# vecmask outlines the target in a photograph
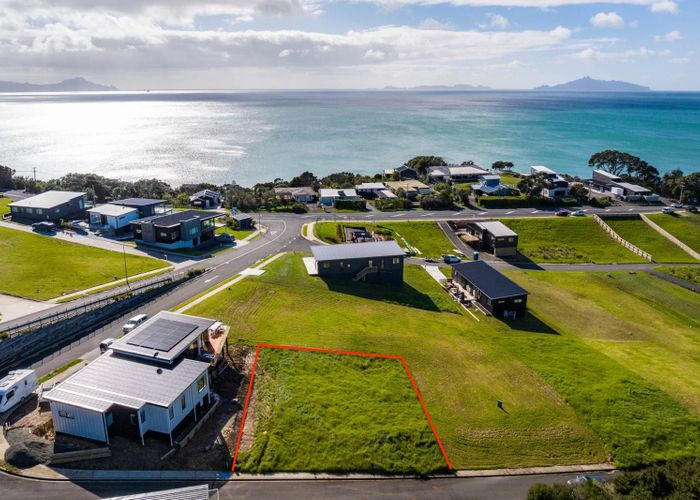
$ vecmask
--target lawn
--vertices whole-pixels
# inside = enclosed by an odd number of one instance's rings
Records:
[[[681,215],[677,214],[649,214],[647,217],[697,252],[700,252],[700,214],[685,213]]]
[[[10,213],[10,208],[8,205],[14,201],[13,199],[5,197],[0,197],[0,218],[3,214]]]
[[[655,262],[672,262],[676,263],[685,262],[694,262],[695,260],[686,252],[653,229],[645,222],[640,218],[606,218],[605,222],[615,230],[620,236],[639,248],[651,254]]]
[[[405,473],[429,474],[448,468],[406,372],[400,360],[266,348],[261,348],[256,374],[252,410],[248,415],[255,420],[254,442],[252,447],[239,455],[236,469],[245,472],[263,473],[275,471]]]
[[[40,300],[44,300],[114,281],[115,276],[120,279],[124,277],[124,256],[119,253],[17,230],[0,227],[0,274],[0,293]],[[127,273],[131,276],[168,266],[166,262],[151,258],[126,254]]]
[[[700,267],[684,266],[659,266],[654,269],[660,272],[665,273],[695,284],[700,285]]]
[[[421,257],[436,257],[454,252],[454,246],[435,222],[405,222],[369,223],[361,222],[342,224],[331,222],[323,222],[314,224],[316,237],[329,243],[341,243],[336,227],[344,225],[358,227],[364,227],[371,231],[389,231],[391,235],[402,247],[406,247],[407,244],[418,250]]]
[[[603,229],[594,222],[592,218],[549,218],[503,219],[502,222],[519,234],[519,250],[521,254],[535,262],[552,263],[611,263],[642,262],[646,261],[623,247],[605,233]]]
[[[222,226],[215,229],[215,234],[223,234],[225,233],[230,234],[237,240],[242,240],[246,238],[255,233],[255,230],[237,230],[226,226]]]

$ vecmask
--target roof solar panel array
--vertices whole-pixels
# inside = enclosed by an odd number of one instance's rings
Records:
[[[198,325],[165,319],[158,319],[149,325],[133,337],[129,339],[127,343],[131,345],[152,349],[164,352],[168,352],[186,337],[198,328]]]

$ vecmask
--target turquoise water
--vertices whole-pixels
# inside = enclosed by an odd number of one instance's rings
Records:
[[[126,179],[158,177],[174,184],[199,181],[236,182],[243,185],[289,177],[306,169],[320,175],[345,169],[370,174],[398,165],[418,154],[438,154],[455,163],[470,159],[485,167],[497,160],[511,160],[523,171],[533,164],[543,164],[558,171],[581,176],[588,175],[587,161],[592,153],[605,149],[621,149],[642,157],[663,172],[677,167],[687,172],[700,170],[700,93],[610,93],[584,94],[529,92],[374,92],[166,92],[100,94],[0,95],[0,145],[3,149],[0,162],[28,175],[35,167],[40,178],[51,178],[70,172],[93,172]]]

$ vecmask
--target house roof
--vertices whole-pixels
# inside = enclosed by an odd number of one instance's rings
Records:
[[[126,199],[116,200],[109,203],[116,205],[120,205],[138,208],[143,207],[162,204],[166,204],[166,200],[158,199],[136,198],[128,198]]]
[[[220,197],[219,193],[211,190],[205,189],[191,195],[189,200],[193,200],[202,197],[209,197],[211,198]]]
[[[429,176],[477,176],[485,174],[485,170],[475,165],[471,165],[469,166],[438,166],[429,168]]]
[[[453,265],[452,270],[453,276],[457,273],[471,283],[490,299],[494,300],[523,295],[528,294],[527,291],[483,261],[473,261]]]
[[[126,335],[112,344],[110,348],[118,353],[140,357],[144,357],[157,362],[172,363],[187,347],[216,322],[216,320],[165,311],[161,311]]]
[[[164,407],[170,406],[196,380],[208,370],[209,364],[184,358],[176,365],[170,367],[157,365],[120,355],[109,351],[43,395],[47,400],[105,413],[114,403],[134,409],[139,409],[147,403]]]
[[[421,181],[409,179],[410,180],[394,181],[390,181],[385,183],[390,189],[395,190],[400,188],[405,190],[404,191],[410,190],[429,189],[431,188]]]
[[[108,216],[113,216],[117,217],[123,215],[131,213],[137,213],[137,209],[133,207],[129,207],[125,206],[110,204],[102,204],[86,211],[92,213]]]
[[[316,261],[326,261],[333,260],[389,257],[404,256],[405,252],[393,239],[387,241],[337,244],[335,245],[323,245],[311,246],[312,253]]]
[[[388,199],[393,199],[397,198],[397,195],[392,192],[391,190],[387,189],[383,189],[378,193],[380,197]]]
[[[489,174],[485,175],[482,175],[480,178],[483,180],[499,180],[500,182],[500,176],[498,175]]]
[[[406,165],[402,165],[402,166],[396,168],[395,171],[400,173],[409,170],[415,172],[416,172],[416,169],[413,168]]]
[[[274,189],[275,194],[279,194],[280,195],[284,194],[297,195],[315,195],[316,193],[311,186],[301,186],[299,187],[279,187]]]
[[[82,192],[62,191],[46,191],[46,192],[8,204],[11,207],[38,208],[43,209],[50,209],[68,202],[76,198],[86,196],[86,193]]]
[[[485,183],[482,183],[472,186],[473,191],[480,191],[489,195],[495,193],[502,192],[500,191],[507,192],[512,192],[516,189],[506,185],[499,184],[492,186],[486,185]]]
[[[240,221],[252,219],[252,218],[249,214],[243,213],[237,213],[232,215],[232,218],[237,221]]]
[[[623,182],[615,182],[614,184],[628,191],[635,193],[649,193],[652,191],[647,188],[637,185],[629,183]]]
[[[350,188],[346,189],[345,188],[341,189],[335,189],[326,188],[318,190],[321,197],[331,197],[335,198],[352,197],[357,197],[357,193],[355,189]]]
[[[549,168],[545,166],[531,166],[531,171],[533,171],[539,173],[544,173],[550,175],[556,175],[556,172]]]
[[[478,222],[474,224],[484,230],[486,230],[494,236],[497,237],[503,237],[518,236],[516,233],[500,221],[487,221],[483,222]]]
[[[355,186],[356,190],[381,190],[386,189],[386,187],[384,183],[380,182],[371,182],[369,183],[363,183]]]
[[[611,180],[619,180],[620,178],[619,176],[603,170],[596,169],[594,172],[595,173],[602,176],[606,177]]]
[[[179,224],[183,222],[195,219],[205,220],[218,217],[225,215],[224,213],[198,210],[184,210],[165,215],[157,215],[138,220],[137,222],[152,222],[154,226],[165,227],[171,227]]]

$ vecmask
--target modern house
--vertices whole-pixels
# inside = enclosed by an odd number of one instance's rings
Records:
[[[659,201],[659,196],[645,187],[625,182],[618,176],[602,170],[593,170],[592,179],[586,182],[592,190],[608,195],[610,197],[614,197],[630,201],[638,201],[642,200],[650,202],[655,202]]]
[[[110,202],[110,204],[123,206],[137,209],[139,214],[139,218],[144,218],[159,215],[167,214],[172,212],[172,206],[167,201],[159,199],[137,198],[128,198]]]
[[[468,182],[477,182],[481,176],[488,174],[487,171],[476,165],[449,165],[447,166],[439,166],[429,167],[428,172],[428,179],[432,182],[451,182],[455,183]]]
[[[418,179],[418,172],[413,168],[406,165],[403,165],[397,168],[385,169],[384,171],[384,175],[390,177],[394,176],[394,174],[398,174],[399,179]]]
[[[403,190],[407,198],[412,200],[416,199],[420,195],[429,195],[433,190],[427,185],[417,180],[403,180],[401,181],[389,181],[385,183],[388,189],[396,195],[399,189]]]
[[[496,317],[519,318],[526,314],[528,292],[517,284],[499,272],[483,261],[473,261],[452,265],[452,280],[469,294],[488,313]]]
[[[149,431],[167,437],[172,445],[175,438],[189,425],[203,416],[212,403],[208,373],[210,364],[199,359],[207,359],[204,338],[222,326],[219,322],[209,319],[161,311],[156,315],[110,346],[110,350],[43,395],[50,402],[54,428],[58,432],[107,443],[116,435],[140,440],[144,445],[144,437]]]
[[[304,186],[300,187],[282,187],[274,189],[275,196],[278,200],[283,201],[290,202],[311,203],[315,201],[317,197],[316,191],[310,186]]]
[[[319,204],[325,206],[333,206],[336,201],[358,201],[360,198],[355,189],[331,189],[325,188],[319,190]]]
[[[207,189],[204,189],[190,196],[190,203],[193,207],[207,209],[214,208],[218,208],[221,204],[221,193]]]
[[[476,195],[487,196],[517,196],[520,191],[510,186],[500,184],[500,175],[484,175],[480,177],[480,183],[472,186],[472,190]]]
[[[545,188],[543,188],[543,196],[550,198],[559,198],[567,196],[569,192],[570,183],[554,171],[545,166],[531,166],[531,175],[543,174],[547,180],[547,184]]]
[[[13,220],[30,222],[35,221],[44,221],[57,222],[62,219],[67,220],[79,217],[83,215],[86,207],[87,195],[83,192],[59,191],[46,191],[46,192],[27,198],[13,202],[8,205],[10,209]]]
[[[135,220],[139,219],[139,214],[138,209],[120,205],[108,204],[104,204],[87,210],[89,224],[91,229],[115,233],[126,232],[130,230],[130,223]]]
[[[237,223],[238,229],[244,231],[253,229],[253,220],[251,216],[247,214],[238,212],[232,215],[232,217]]]
[[[321,277],[328,277],[347,278],[356,281],[368,281],[395,284],[401,284],[403,280],[403,268],[405,252],[394,240],[385,241],[311,246],[312,257],[304,258],[304,263],[310,275],[317,275]]]
[[[224,215],[224,213],[193,210],[186,210],[165,215],[158,215],[137,220],[132,222],[131,226],[135,242],[172,250],[184,248],[196,248],[211,240],[215,237],[215,219]]]
[[[355,190],[359,195],[365,198],[373,199],[378,197],[380,192],[386,190],[387,188],[385,184],[381,182],[370,182],[356,185]]]
[[[516,233],[500,221],[485,221],[481,222],[466,222],[465,227],[466,235],[469,243],[474,247],[480,250],[486,251],[498,257],[516,256],[517,252],[518,240],[518,234]]]

